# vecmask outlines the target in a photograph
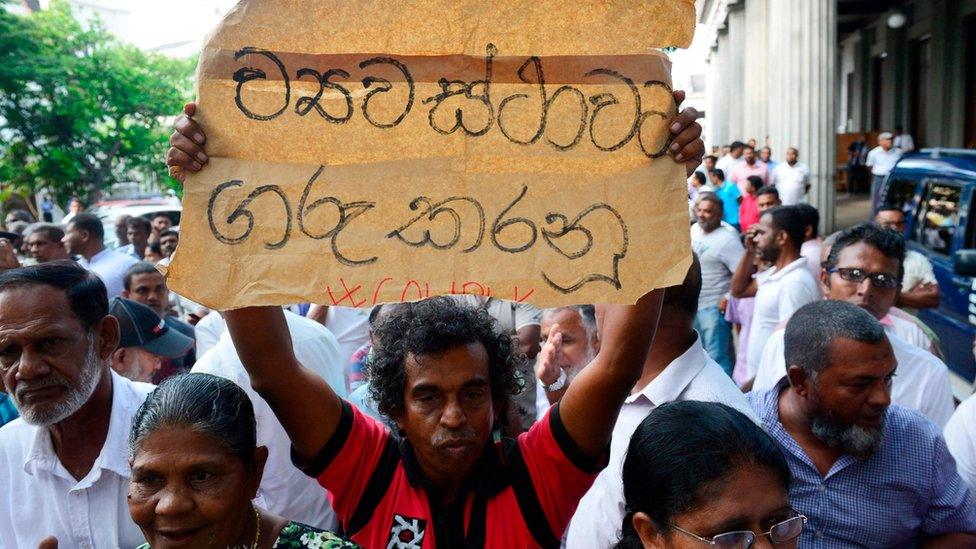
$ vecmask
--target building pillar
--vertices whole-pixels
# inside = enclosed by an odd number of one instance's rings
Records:
[[[820,211],[822,231],[832,230],[834,225],[836,150],[835,103],[838,56],[836,29],[837,21],[836,1],[777,0],[768,4],[770,25],[769,41],[775,53],[769,56],[769,98],[768,102],[770,143],[775,155],[782,157],[787,147],[794,146],[799,149],[800,159],[810,167],[812,185],[808,201]]]
[[[724,59],[728,68],[725,74],[727,103],[726,102],[729,133],[728,140],[746,140],[749,136],[741,135],[745,128],[746,105],[745,98],[747,94],[746,77],[746,49],[747,31],[744,4],[740,2],[734,4],[730,2],[727,21],[728,31],[728,42],[727,55]]]
[[[709,144],[721,146],[730,142],[729,128],[729,100],[730,92],[728,63],[729,55],[729,41],[727,27],[718,30],[715,48],[712,50],[709,62],[709,80],[708,87],[711,103],[706,115],[709,119],[710,139]]]
[[[749,0],[742,11],[744,20],[744,38],[743,87],[739,88],[743,96],[743,116],[740,139],[744,141],[753,138],[757,139],[758,147],[762,147],[768,134],[768,114],[769,54],[769,0]]]

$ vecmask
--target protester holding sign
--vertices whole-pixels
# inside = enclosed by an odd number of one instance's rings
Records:
[[[517,389],[512,373],[517,363],[509,336],[495,333],[486,313],[440,298],[398,308],[376,331],[379,342],[369,373],[374,400],[397,427],[397,436],[341,399],[322,379],[296,361],[280,307],[246,308],[226,312],[226,319],[235,345],[256,390],[266,399],[290,436],[298,462],[333,494],[333,504],[345,532],[364,546],[385,546],[390,539],[411,540],[425,547],[449,547],[466,543],[488,546],[551,545],[559,541],[580,498],[589,487],[603,459],[617,413],[640,372],[654,332],[662,295],[656,290],[642,297],[636,306],[607,306],[603,321],[601,353],[578,377],[557,406],[541,421],[517,439],[491,444],[491,431]],[[204,132],[190,117],[179,118],[168,158],[173,166],[188,170],[201,169],[194,159],[203,153]],[[704,151],[694,110],[687,110],[674,119],[674,145],[693,171]]]

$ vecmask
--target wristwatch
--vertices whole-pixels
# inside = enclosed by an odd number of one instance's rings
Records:
[[[561,390],[566,385],[567,377],[565,370],[560,368],[560,374],[556,381],[551,384],[543,384],[543,388],[544,388],[546,392],[553,392]]]

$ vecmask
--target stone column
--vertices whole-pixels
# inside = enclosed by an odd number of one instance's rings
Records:
[[[835,107],[837,68],[839,63],[836,32],[837,16],[835,1],[776,0],[768,4],[770,33],[768,122],[771,145],[775,157],[782,158],[787,147],[794,146],[800,150],[800,160],[810,166],[812,186],[808,201],[820,211],[822,231],[832,230],[834,221],[836,150]]]
[[[743,142],[754,137],[757,141],[757,147],[762,147],[768,132],[767,104],[769,73],[769,8],[770,0],[748,0],[742,11],[744,26],[744,55],[741,69],[743,74],[743,85],[740,89],[743,103],[743,118],[740,138]],[[775,154],[774,158],[779,159],[783,154]]]
[[[709,120],[709,126],[711,134],[709,144],[720,146],[729,143],[729,98],[731,94],[729,79],[729,41],[727,29],[722,27],[717,34],[716,46],[710,54],[708,92],[710,96],[710,105],[706,115]]]
[[[728,55],[724,58],[727,68],[724,72],[728,99],[726,103],[727,110],[725,114],[728,120],[728,140],[744,140],[749,137],[742,134],[745,130],[746,86],[745,72],[746,68],[746,23],[744,6],[742,2],[735,3],[730,2],[728,8],[727,26],[728,30]]]

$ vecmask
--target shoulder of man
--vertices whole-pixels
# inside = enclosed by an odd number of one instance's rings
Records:
[[[896,442],[907,442],[912,445],[915,451],[925,451],[933,447],[928,444],[919,443],[933,443],[942,436],[942,430],[935,422],[920,412],[895,403],[888,406],[885,421],[885,437],[894,436]]]

